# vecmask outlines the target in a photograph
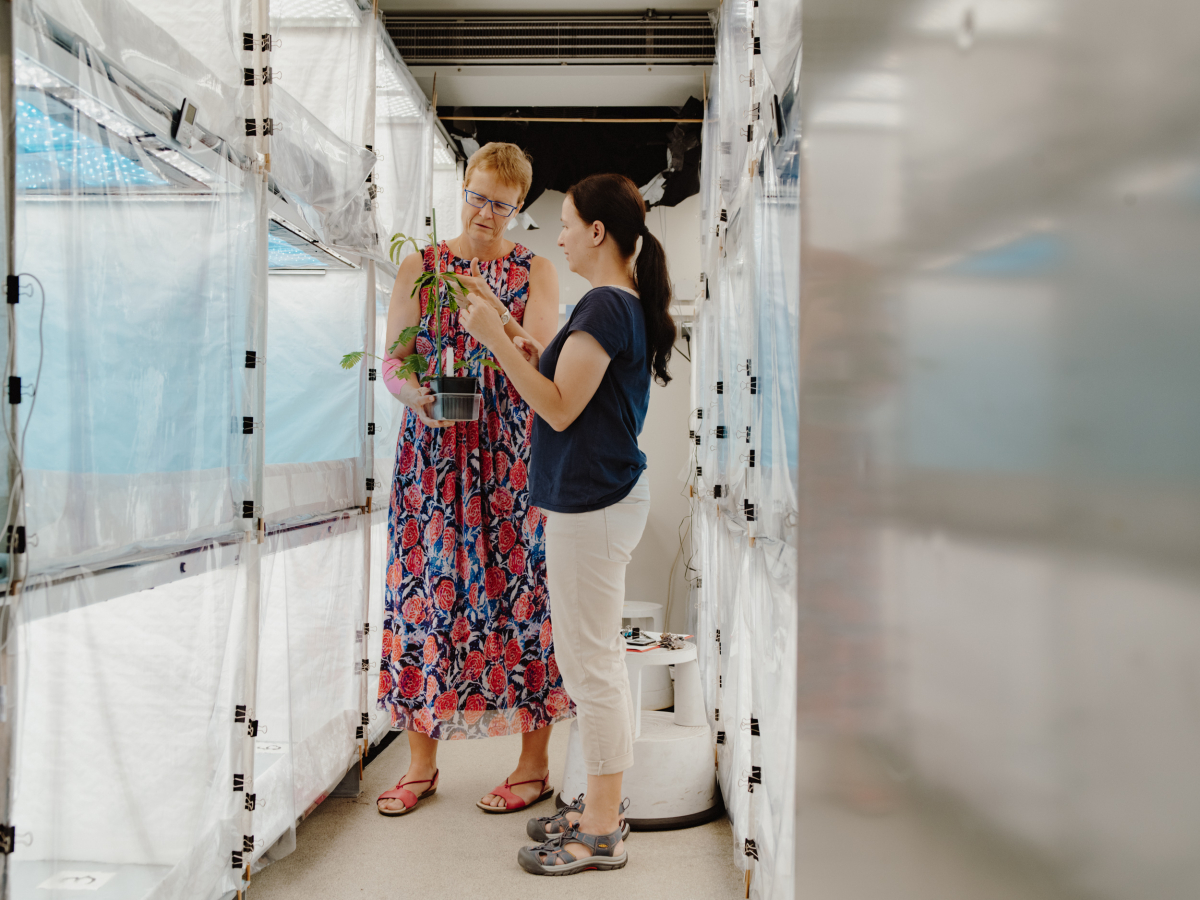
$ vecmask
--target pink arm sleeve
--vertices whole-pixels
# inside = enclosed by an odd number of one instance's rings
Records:
[[[400,368],[402,364],[400,360],[393,358],[386,359],[382,366],[382,375],[386,388],[394,395],[399,397],[401,389],[405,382],[404,378],[395,375],[396,370]]]

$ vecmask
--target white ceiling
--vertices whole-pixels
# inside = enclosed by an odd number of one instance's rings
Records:
[[[410,69],[427,96],[431,96],[434,70],[438,73],[438,105],[443,106],[681,106],[691,96],[702,98],[708,66],[676,65],[569,65],[495,66],[414,66]],[[524,0],[520,2],[490,2],[486,0],[380,0],[380,8],[386,12],[471,13],[494,15],[587,13],[634,14],[646,12],[648,3],[634,3],[627,0],[581,0],[577,5],[563,0]],[[650,0],[656,12],[705,12],[717,5],[716,0]]]
[[[701,99],[709,67],[680,65],[545,65],[541,66],[411,66],[410,70],[427,96],[431,96],[433,75],[437,71],[438,106],[499,107],[558,106],[582,107],[605,106],[682,106],[691,95]]]

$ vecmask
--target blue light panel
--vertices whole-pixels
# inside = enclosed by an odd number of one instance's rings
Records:
[[[75,130],[27,101],[17,99],[17,185],[22,190],[68,190],[83,188],[167,187],[169,182],[132,159]],[[80,116],[74,111],[69,111],[73,118]]]
[[[268,248],[268,268],[327,268],[327,263],[319,260],[300,249],[290,244],[274,234],[270,234]]]

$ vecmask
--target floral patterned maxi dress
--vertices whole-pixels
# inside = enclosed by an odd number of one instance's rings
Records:
[[[439,739],[461,739],[530,732],[574,714],[555,661],[548,601],[542,513],[530,505],[527,481],[533,414],[501,372],[485,367],[480,419],[440,429],[427,427],[409,410],[400,434],[390,500],[388,565],[386,574],[383,649],[378,704],[389,711],[394,725]],[[508,256],[480,265],[485,278],[518,323],[523,320],[533,253],[519,243]],[[452,340],[458,360],[479,345],[458,325],[458,314],[442,311],[443,350]],[[423,315],[415,349],[429,356],[432,374],[435,330],[431,315]],[[439,248],[442,269],[469,275],[470,261],[457,258],[443,242]],[[431,272],[435,255],[430,247],[424,253],[424,269]]]

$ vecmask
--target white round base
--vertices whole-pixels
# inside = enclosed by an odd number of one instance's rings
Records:
[[[622,791],[631,801],[626,816],[632,828],[642,830],[667,827],[685,827],[706,821],[719,812],[720,800],[716,779],[713,733],[708,726],[675,726],[673,713],[643,711],[641,715],[642,734],[634,743],[634,766],[624,772]],[[560,798],[565,803],[586,791],[586,778],[577,721],[572,723],[567,753],[567,761]]]

